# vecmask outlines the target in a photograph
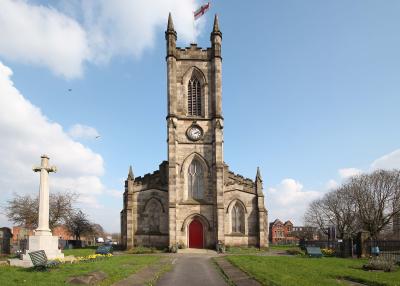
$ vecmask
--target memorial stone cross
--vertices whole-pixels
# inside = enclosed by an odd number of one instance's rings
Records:
[[[39,221],[38,226],[35,232],[35,236],[50,236],[52,235],[51,231],[49,227],[49,191],[48,174],[51,172],[56,172],[57,170],[55,166],[49,166],[49,157],[46,155],[41,155],[41,167],[34,167],[33,170],[35,172],[40,172],[40,176],[39,199]]]

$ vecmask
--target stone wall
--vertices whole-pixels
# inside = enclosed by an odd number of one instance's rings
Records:
[[[259,229],[258,218],[257,194],[255,188],[255,183],[250,179],[229,171],[229,167],[225,164],[224,198],[224,210],[225,218],[224,216],[225,232],[225,244],[235,246],[258,246],[259,242],[258,233]],[[232,208],[237,204],[244,209],[244,221],[245,225],[243,233],[235,233],[232,228]]]
[[[168,246],[168,187],[167,183],[168,171],[168,163],[165,161],[159,165],[159,169],[151,174],[147,174],[142,177],[131,178],[129,176],[125,183],[124,202],[124,208],[121,212],[121,236],[122,244],[128,249],[138,245],[145,246],[153,246],[162,248]]]

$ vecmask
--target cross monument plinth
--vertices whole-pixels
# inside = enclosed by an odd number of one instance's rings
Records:
[[[38,226],[33,236],[29,236],[28,246],[25,252],[22,256],[22,260],[14,259],[10,260],[11,265],[27,267],[32,266],[31,260],[28,253],[39,250],[44,250],[48,259],[62,258],[65,256],[58,247],[58,242],[59,238],[57,236],[53,236],[49,227],[49,189],[48,174],[51,172],[56,172],[57,170],[55,166],[49,166],[49,157],[46,155],[41,155],[41,166],[32,168],[34,172],[40,172],[39,202],[39,215]]]

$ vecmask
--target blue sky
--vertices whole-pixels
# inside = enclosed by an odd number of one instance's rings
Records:
[[[377,168],[400,168],[399,96],[400,86],[400,32],[400,1],[310,1],[265,1],[212,1],[210,11],[196,23],[196,42],[203,47],[208,47],[213,15],[218,12],[223,36],[223,112],[225,120],[224,137],[225,160],[235,172],[254,179],[257,165],[261,168],[270,218],[292,219],[299,225],[306,205],[351,175]],[[119,231],[119,214],[122,204],[121,193],[129,165],[133,165],[135,176],[157,170],[159,163],[167,158],[166,139],[166,78],[164,33],[168,11],[172,11],[180,47],[189,45],[193,32],[191,13],[202,1],[92,1],[4,1],[0,5],[0,28],[0,60],[3,79],[0,83],[0,110],[0,139],[1,154],[0,173],[1,196],[3,202],[14,192],[37,193],[38,177],[30,171],[33,164],[39,163],[40,153],[49,153],[52,162],[62,168],[53,178],[53,190],[77,190],[81,195],[80,204],[94,220],[104,225],[108,231]],[[24,119],[24,108],[32,115]],[[23,19],[27,26],[21,25],[16,19]],[[0,217],[0,223],[7,224],[5,217]],[[24,98],[14,102],[18,94]],[[40,115],[35,113],[35,107],[40,109]],[[10,89],[12,83],[18,91]]]

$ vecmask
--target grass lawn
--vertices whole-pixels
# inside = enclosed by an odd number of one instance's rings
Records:
[[[377,286],[390,285],[400,285],[400,271],[386,273],[384,272],[370,272],[359,269],[367,260],[362,260],[335,258],[325,258],[285,257],[239,256],[228,256],[227,259],[232,263],[254,277],[264,285],[274,285],[295,286],[300,285],[304,286],[311,285],[348,285],[338,280],[341,278],[345,278],[349,280],[356,281],[369,285]]]
[[[0,285],[33,285],[37,286],[44,285],[65,285],[65,280],[71,276],[83,275],[95,271],[102,271],[108,274],[108,278],[98,285],[110,285],[136,272],[142,268],[156,262],[161,258],[154,256],[145,256],[123,255],[121,256],[116,256],[106,259],[94,262],[71,264],[64,264],[57,268],[50,269],[50,271],[44,272],[21,268],[6,266],[0,266]]]

